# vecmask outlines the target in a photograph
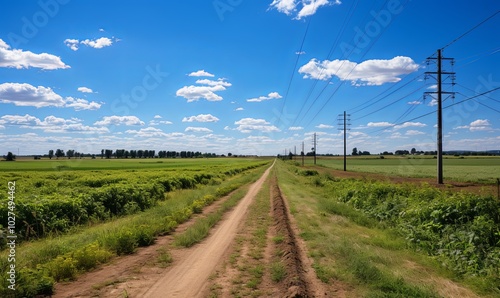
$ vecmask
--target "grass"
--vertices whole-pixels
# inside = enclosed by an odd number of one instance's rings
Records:
[[[347,168],[349,171],[360,172],[377,173],[405,177],[436,177],[436,159],[427,156],[405,157],[388,157],[381,159],[375,156],[369,157],[349,157],[347,160]],[[471,157],[459,158],[452,156],[445,156],[443,160],[443,174],[446,179],[457,181],[461,181],[483,183],[487,183],[491,184],[496,182],[496,178],[500,178],[500,157]],[[328,158],[322,157],[316,162],[320,165],[339,170],[343,170],[343,159],[339,158]]]
[[[407,248],[404,238],[363,213],[341,203],[333,203],[327,187],[317,187],[314,182],[315,177],[309,177],[297,174],[294,166],[280,162],[276,164],[280,187],[289,201],[291,211],[297,222],[301,236],[305,241],[309,255],[313,260],[313,266],[319,279],[328,284],[334,283],[348,289],[350,297],[433,297],[442,296],[449,297],[450,287],[458,290],[461,296],[473,296],[472,291],[463,284],[449,280],[455,276],[440,266],[436,260]]]
[[[168,169],[174,171],[180,169],[195,170],[199,170],[201,164],[205,168],[226,168],[228,163],[235,166],[246,164],[257,161],[267,161],[263,158],[199,158],[153,159],[102,159],[98,158],[94,159],[87,158],[83,159],[70,159],[64,158],[48,160],[50,159],[35,160],[25,158],[21,158],[13,162],[4,162],[0,161],[0,172],[30,171],[43,172],[58,172],[72,170],[80,171],[99,170],[122,170],[126,169],[130,170],[151,169]]]
[[[277,262],[272,263],[270,267],[271,277],[272,281],[276,283],[278,283],[283,280],[286,276],[286,271],[285,267],[282,262],[277,261]]]
[[[212,227],[219,222],[224,214],[238,203],[245,194],[248,189],[248,185],[239,189],[230,195],[229,199],[224,202],[218,210],[204,217],[196,219],[195,223],[182,233],[175,236],[174,245],[186,247],[190,247],[197,243],[201,242],[203,239],[207,237]]]

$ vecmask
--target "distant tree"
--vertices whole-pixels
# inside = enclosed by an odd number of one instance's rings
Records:
[[[65,155],[64,151],[61,149],[57,149],[55,155],[57,159],[60,157],[64,157]]]
[[[227,156],[230,157],[232,156],[232,153],[228,153]]]
[[[8,161],[15,161],[15,157],[16,158],[14,154],[12,152],[8,152],[6,156],[4,156],[5,160]]]
[[[51,158],[52,160],[52,158],[54,155],[54,150],[49,150],[48,156],[50,160]]]
[[[113,150],[106,149],[104,152],[105,156],[106,159],[110,159],[111,158],[113,154]]]
[[[74,157],[75,150],[67,150],[66,153],[66,157],[67,155],[68,159],[72,159],[70,158]]]
[[[142,150],[137,150],[137,158],[142,158],[144,153],[144,151]]]
[[[150,158],[154,158],[155,156],[155,150],[149,150],[148,155]]]
[[[104,155],[104,149],[102,149],[101,152],[101,159],[103,159]]]
[[[358,155],[358,150],[355,146],[352,150],[352,155],[354,156]]]
[[[416,149],[414,148],[412,148],[410,152],[412,155],[416,154]]]
[[[124,158],[125,154],[125,150],[123,149],[117,149],[116,151],[115,149],[116,158]]]
[[[292,160],[294,155],[292,154],[294,153],[290,152],[288,157],[291,161]]]

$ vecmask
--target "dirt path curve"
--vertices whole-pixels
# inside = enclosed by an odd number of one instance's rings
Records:
[[[218,226],[210,236],[201,243],[195,246],[183,259],[178,262],[173,264],[167,272],[145,293],[144,297],[198,297],[203,289],[208,278],[215,268],[232,242],[236,234],[239,224],[243,219],[253,199],[260,189],[267,178],[271,169],[274,165],[274,162],[257,181],[250,187],[248,192],[235,208],[231,212],[227,218]]]

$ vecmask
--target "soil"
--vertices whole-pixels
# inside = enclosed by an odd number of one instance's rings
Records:
[[[424,184],[445,190],[454,191],[458,192],[463,191],[480,195],[490,195],[497,196],[497,185],[493,184],[486,184],[467,182],[447,181],[446,179],[443,184],[438,184],[435,178],[417,178],[393,176],[375,173],[357,172],[344,171],[338,170],[315,167],[315,169],[321,172],[327,172],[335,177],[373,180],[385,181],[399,184],[408,183],[420,185]]]

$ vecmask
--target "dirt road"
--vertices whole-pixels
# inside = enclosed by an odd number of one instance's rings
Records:
[[[249,191],[236,207],[232,210],[227,219],[222,222],[214,231],[214,233],[201,243],[195,246],[186,257],[178,262],[174,262],[167,272],[144,294],[144,297],[198,297],[203,289],[209,276],[217,265],[230,245],[236,234],[239,224],[244,217],[252,200],[258,192],[274,164],[249,188]]]

